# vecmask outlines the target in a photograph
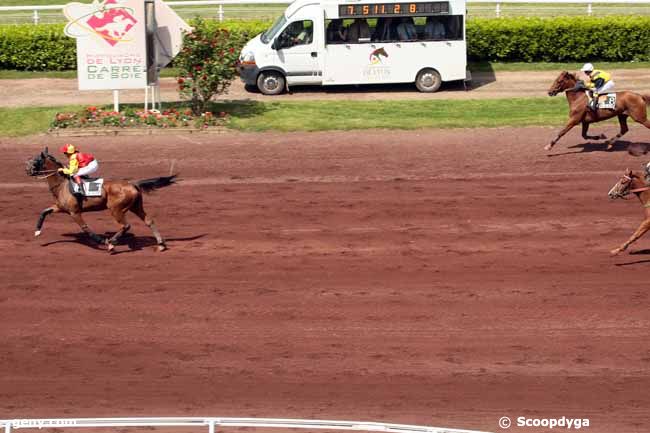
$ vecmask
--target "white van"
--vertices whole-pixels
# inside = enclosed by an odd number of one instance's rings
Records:
[[[465,0],[434,1],[422,0],[392,3],[371,3],[341,0],[295,0],[269,29],[246,44],[239,58],[238,72],[249,90],[256,86],[263,94],[273,95],[281,93],[291,85],[337,85],[391,83],[414,83],[421,92],[436,92],[443,81],[464,80],[468,78],[465,33]]]

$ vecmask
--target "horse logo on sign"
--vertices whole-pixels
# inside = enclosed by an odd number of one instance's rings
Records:
[[[112,47],[121,42],[131,42],[127,37],[128,33],[138,22],[130,9],[121,5],[118,0],[105,0],[102,2],[95,0],[92,4],[72,3],[65,6],[64,13],[69,21],[64,30],[66,35],[75,38],[84,37],[90,35],[97,35]]]

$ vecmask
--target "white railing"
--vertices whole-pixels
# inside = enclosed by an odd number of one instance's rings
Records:
[[[503,5],[531,4],[550,5],[582,5],[584,14],[592,16],[594,12],[593,5],[641,5],[650,6],[650,0],[467,0],[467,4],[487,4],[492,6],[495,17],[502,17]],[[285,5],[292,2],[289,0],[191,0],[189,1],[168,1],[167,4],[175,8],[210,6],[217,6],[215,12],[218,19],[222,21],[225,16],[224,6],[253,5]],[[47,5],[45,6],[0,6],[0,13],[5,12],[27,12],[31,14],[31,19],[34,24],[38,24],[42,20],[39,11],[63,10],[64,5]]]
[[[356,421],[339,421],[292,419],[252,418],[241,418],[183,417],[177,418],[166,417],[162,418],[90,418],[68,419],[26,419],[0,420],[0,428],[4,428],[4,433],[11,433],[12,429],[38,428],[69,428],[124,427],[180,427],[185,426],[208,427],[208,433],[215,433],[215,427],[247,427],[345,430],[397,433],[489,433],[478,431],[411,425]]]

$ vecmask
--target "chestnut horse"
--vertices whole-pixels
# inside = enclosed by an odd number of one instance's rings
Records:
[[[57,171],[64,166],[45,148],[43,152],[27,162],[26,172],[30,176],[41,176],[46,179],[50,190],[55,199],[55,204],[45,209],[41,213],[36,226],[35,237],[40,235],[45,218],[51,213],[67,213],[94,242],[107,245],[108,251],[112,252],[121,236],[125,234],[131,227],[126,220],[126,212],[130,211],[137,215],[152,231],[156,239],[159,251],[164,251],[166,246],[152,219],[145,213],[143,206],[143,193],[150,192],[154,190],[168,186],[174,183],[176,175],[142,180],[133,183],[126,181],[104,181],[102,195],[98,197],[85,197],[81,198],[71,193],[69,187],[69,177]],[[104,239],[89,229],[82,217],[82,213],[105,210],[108,209],[119,226],[118,232],[109,239]]]
[[[634,242],[646,233],[650,228],[650,186],[647,185],[645,179],[645,173],[638,171],[633,171],[628,168],[621,178],[607,194],[611,199],[622,198],[632,193],[634,193],[640,201],[644,208],[645,214],[645,218],[639,227],[629,239],[618,248],[611,251],[614,256],[625,250]]]
[[[566,125],[544,150],[551,150],[558,140],[577,124],[582,123],[582,137],[586,139],[605,139],[605,135],[591,136],[587,134],[590,123],[594,123],[618,116],[620,131],[615,137],[606,141],[607,150],[611,150],[614,142],[628,132],[627,120],[628,116],[650,129],[650,122],[647,116],[646,105],[650,104],[650,96],[640,94],[628,91],[615,92],[617,96],[615,110],[605,109],[592,110],[587,107],[588,100],[583,83],[578,80],[574,74],[564,71],[556,79],[548,91],[549,96],[554,96],[561,92],[565,92],[570,107],[569,119]]]

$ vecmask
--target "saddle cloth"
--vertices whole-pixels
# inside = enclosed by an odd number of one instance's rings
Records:
[[[100,197],[102,194],[104,178],[87,178],[81,177],[82,182],[81,189],[79,184],[76,184],[71,178],[70,183],[70,189],[73,194],[80,194],[87,197]]]
[[[607,93],[609,94],[599,95],[598,102],[598,108],[605,109],[609,109],[614,110],[616,105],[616,93]]]

